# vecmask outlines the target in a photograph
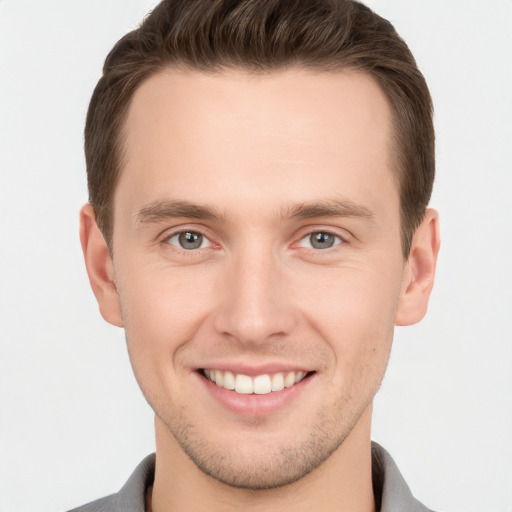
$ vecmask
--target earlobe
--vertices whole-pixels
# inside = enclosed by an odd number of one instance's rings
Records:
[[[439,224],[438,213],[432,209],[428,209],[422,222],[414,234],[408,261],[406,265],[400,298],[395,319],[395,325],[411,325],[420,321],[426,315],[430,294],[433,287],[438,254],[440,246]]]
[[[99,306],[100,312],[105,320],[113,325],[121,327],[123,326],[118,294],[115,282],[114,273],[114,269],[110,253],[105,240],[96,222],[96,218],[91,204],[87,203],[80,211],[80,238],[86,267],[91,287],[93,291]]]

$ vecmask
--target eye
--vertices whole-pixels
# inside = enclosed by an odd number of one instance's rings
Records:
[[[210,246],[210,241],[205,236],[198,232],[190,231],[182,231],[168,238],[166,242],[177,247],[181,249],[188,250],[192,250],[204,248]]]
[[[342,241],[341,237],[328,232],[323,231],[319,231],[308,234],[306,237],[302,238],[299,245],[302,247],[317,249],[328,249],[340,244]]]

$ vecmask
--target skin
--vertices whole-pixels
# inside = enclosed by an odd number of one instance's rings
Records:
[[[355,72],[319,73],[296,68],[257,76],[234,70],[213,74],[171,69],[148,79],[135,93],[125,124],[126,146],[123,171],[114,196],[113,258],[97,226],[90,204],[81,211],[81,238],[90,280],[104,318],[112,324],[124,327],[132,365],[141,389],[156,414],[157,465],[150,505],[154,511],[209,510],[337,510],[370,511],[375,509],[371,484],[370,432],[372,401],[383,377],[391,348],[394,325],[412,324],[424,317],[433,281],[439,242],[437,213],[430,209],[414,236],[410,256],[405,261],[401,252],[399,202],[390,138],[391,112],[383,92],[369,76]],[[271,368],[305,369],[309,374],[293,396],[270,413],[241,414],[228,409],[213,396],[200,368],[240,368],[241,373]],[[204,236],[201,248],[190,250],[180,247],[178,234],[184,230]],[[311,233],[331,233],[332,247],[316,248],[311,245]]]

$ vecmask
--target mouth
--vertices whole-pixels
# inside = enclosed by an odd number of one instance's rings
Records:
[[[210,369],[206,368],[199,371],[202,376],[215,384],[219,387],[229,390],[241,395],[264,395],[281,391],[286,388],[291,388],[308,377],[315,372],[297,371],[292,371],[260,374],[252,377],[241,373],[234,373],[230,371],[225,371],[217,369]]]

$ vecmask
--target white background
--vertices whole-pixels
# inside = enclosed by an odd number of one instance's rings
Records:
[[[36,512],[64,510],[118,490],[142,457],[154,449],[152,415],[131,374],[121,330],[106,325],[100,317],[83,268],[78,238],[78,209],[87,199],[82,134],[87,104],[107,53],[118,38],[137,24],[154,2],[147,0],[46,0],[0,0],[0,337],[0,512]],[[512,0],[373,0],[370,5],[393,23],[411,47],[429,83],[435,101],[438,148],[438,176],[432,205],[440,209],[443,241],[437,281],[427,318],[418,326],[398,329],[390,367],[375,406],[374,437],[391,452],[416,496],[433,509],[457,512],[512,512]]]

